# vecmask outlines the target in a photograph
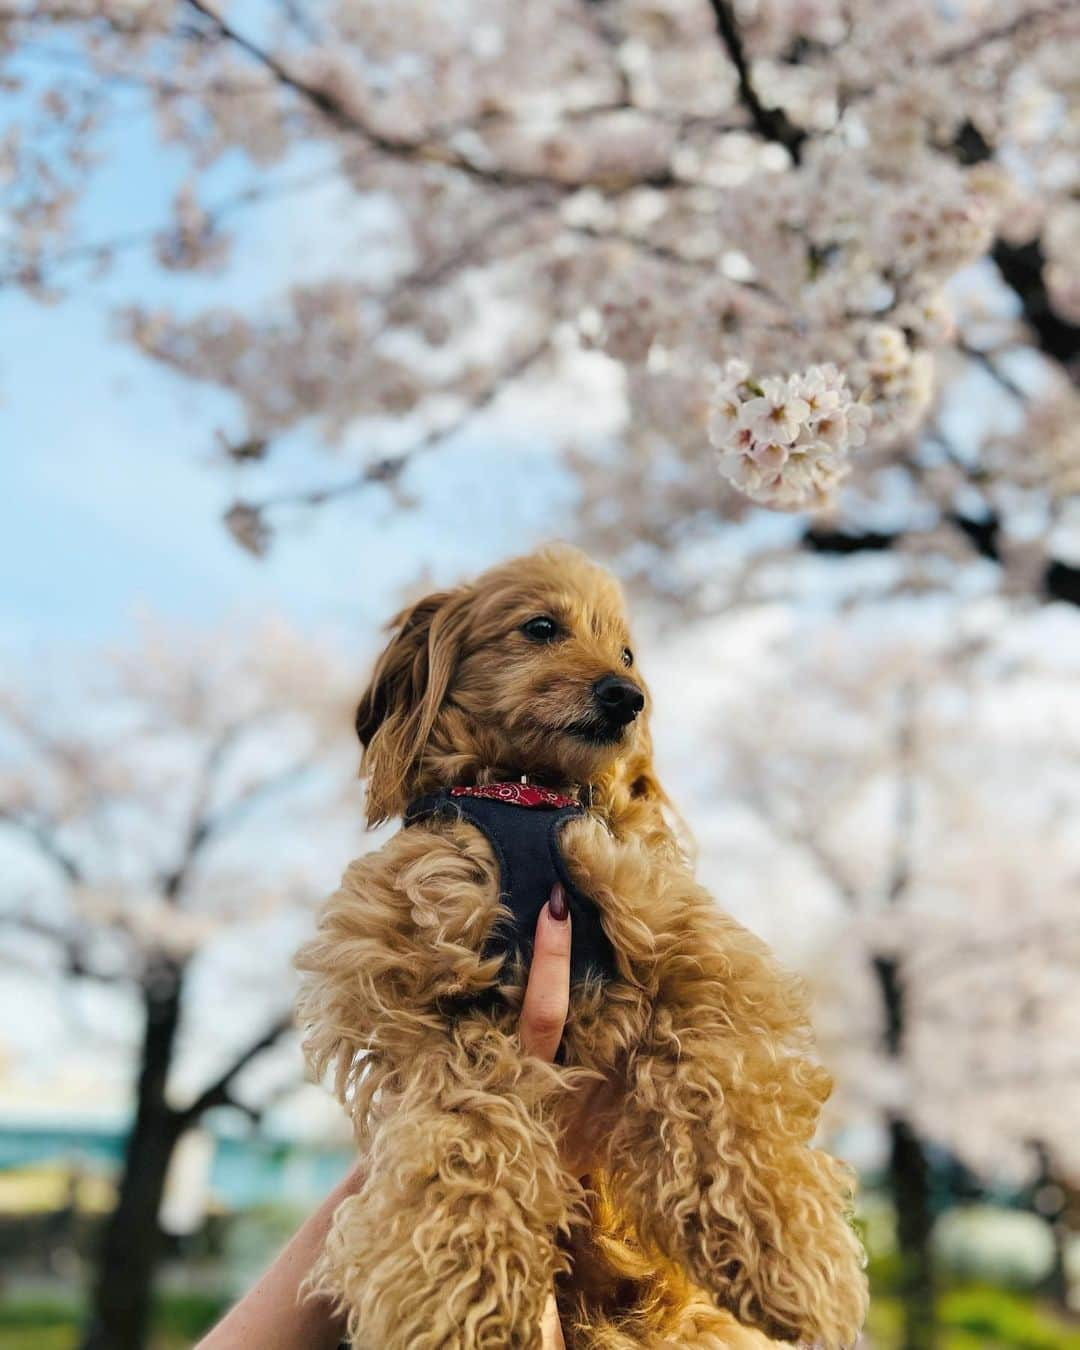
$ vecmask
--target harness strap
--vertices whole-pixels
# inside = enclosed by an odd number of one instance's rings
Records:
[[[502,953],[510,963],[518,953],[527,968],[531,960],[536,922],[555,882],[561,883],[566,891],[572,926],[571,984],[577,984],[589,979],[609,980],[617,977],[615,957],[595,903],[572,883],[558,839],[565,822],[585,815],[582,805],[550,794],[556,800],[517,800],[487,792],[443,789],[413,800],[403,816],[406,827],[433,818],[457,818],[466,820],[486,836],[500,869],[500,900],[510,911],[510,916],[498,923],[485,944],[484,956]]]

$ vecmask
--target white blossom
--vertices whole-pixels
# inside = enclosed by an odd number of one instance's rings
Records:
[[[813,367],[785,378],[771,376],[753,382],[745,362],[729,362],[712,394],[708,433],[718,452],[719,472],[750,499],[778,510],[805,510],[826,505],[848,471],[847,452],[851,446],[863,443],[871,411],[852,399],[843,374],[832,363]]]

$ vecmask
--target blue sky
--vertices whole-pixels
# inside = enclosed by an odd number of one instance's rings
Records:
[[[221,523],[222,512],[247,487],[239,472],[213,461],[214,430],[241,428],[240,410],[227,395],[156,368],[115,334],[114,308],[130,301],[194,311],[220,303],[258,309],[298,280],[310,281],[372,256],[371,238],[385,237],[390,223],[379,202],[358,203],[338,185],[330,183],[236,216],[237,246],[228,272],[215,276],[164,276],[145,248],[124,254],[106,279],[95,281],[73,269],[61,274],[72,286],[62,302],[43,306],[14,289],[0,290],[0,443],[6,488],[0,501],[0,568],[5,579],[0,616],[0,649],[28,654],[54,642],[84,644],[121,637],[141,609],[196,622],[280,608],[304,628],[329,629],[366,649],[401,591],[428,568],[438,581],[451,578],[554,532],[572,496],[568,478],[539,446],[492,419],[427,461],[404,485],[421,497],[421,510],[401,513],[378,488],[291,523],[266,561],[251,559],[230,540]],[[103,240],[151,229],[167,219],[169,201],[184,173],[181,156],[156,144],[144,120],[132,116],[111,136],[109,156],[79,216],[80,239]],[[312,484],[343,470],[301,435],[288,448],[290,467]],[[214,169],[204,193],[207,203],[225,198],[250,181],[250,168],[235,155]],[[293,179],[319,168],[316,157],[273,171]]]

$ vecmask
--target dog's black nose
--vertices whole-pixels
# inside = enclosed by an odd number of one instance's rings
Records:
[[[630,680],[614,675],[606,675],[597,680],[592,687],[594,700],[606,719],[617,725],[624,725],[632,721],[643,708],[645,700],[641,689]]]

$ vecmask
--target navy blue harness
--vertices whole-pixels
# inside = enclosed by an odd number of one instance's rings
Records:
[[[484,789],[444,789],[416,798],[404,813],[405,826],[436,818],[462,818],[480,830],[489,842],[500,867],[500,900],[511,912],[511,917],[499,923],[488,939],[483,955],[504,953],[509,964],[519,954],[526,967],[531,963],[534,933],[539,914],[557,881],[565,888],[572,925],[571,984],[577,984],[588,978],[613,979],[618,975],[613,949],[603,929],[597,905],[573,884],[557,838],[566,821],[585,815],[584,806],[544,790],[524,789],[530,797],[550,796],[553,801],[520,801],[476,794]],[[508,790],[517,785],[496,785]]]

